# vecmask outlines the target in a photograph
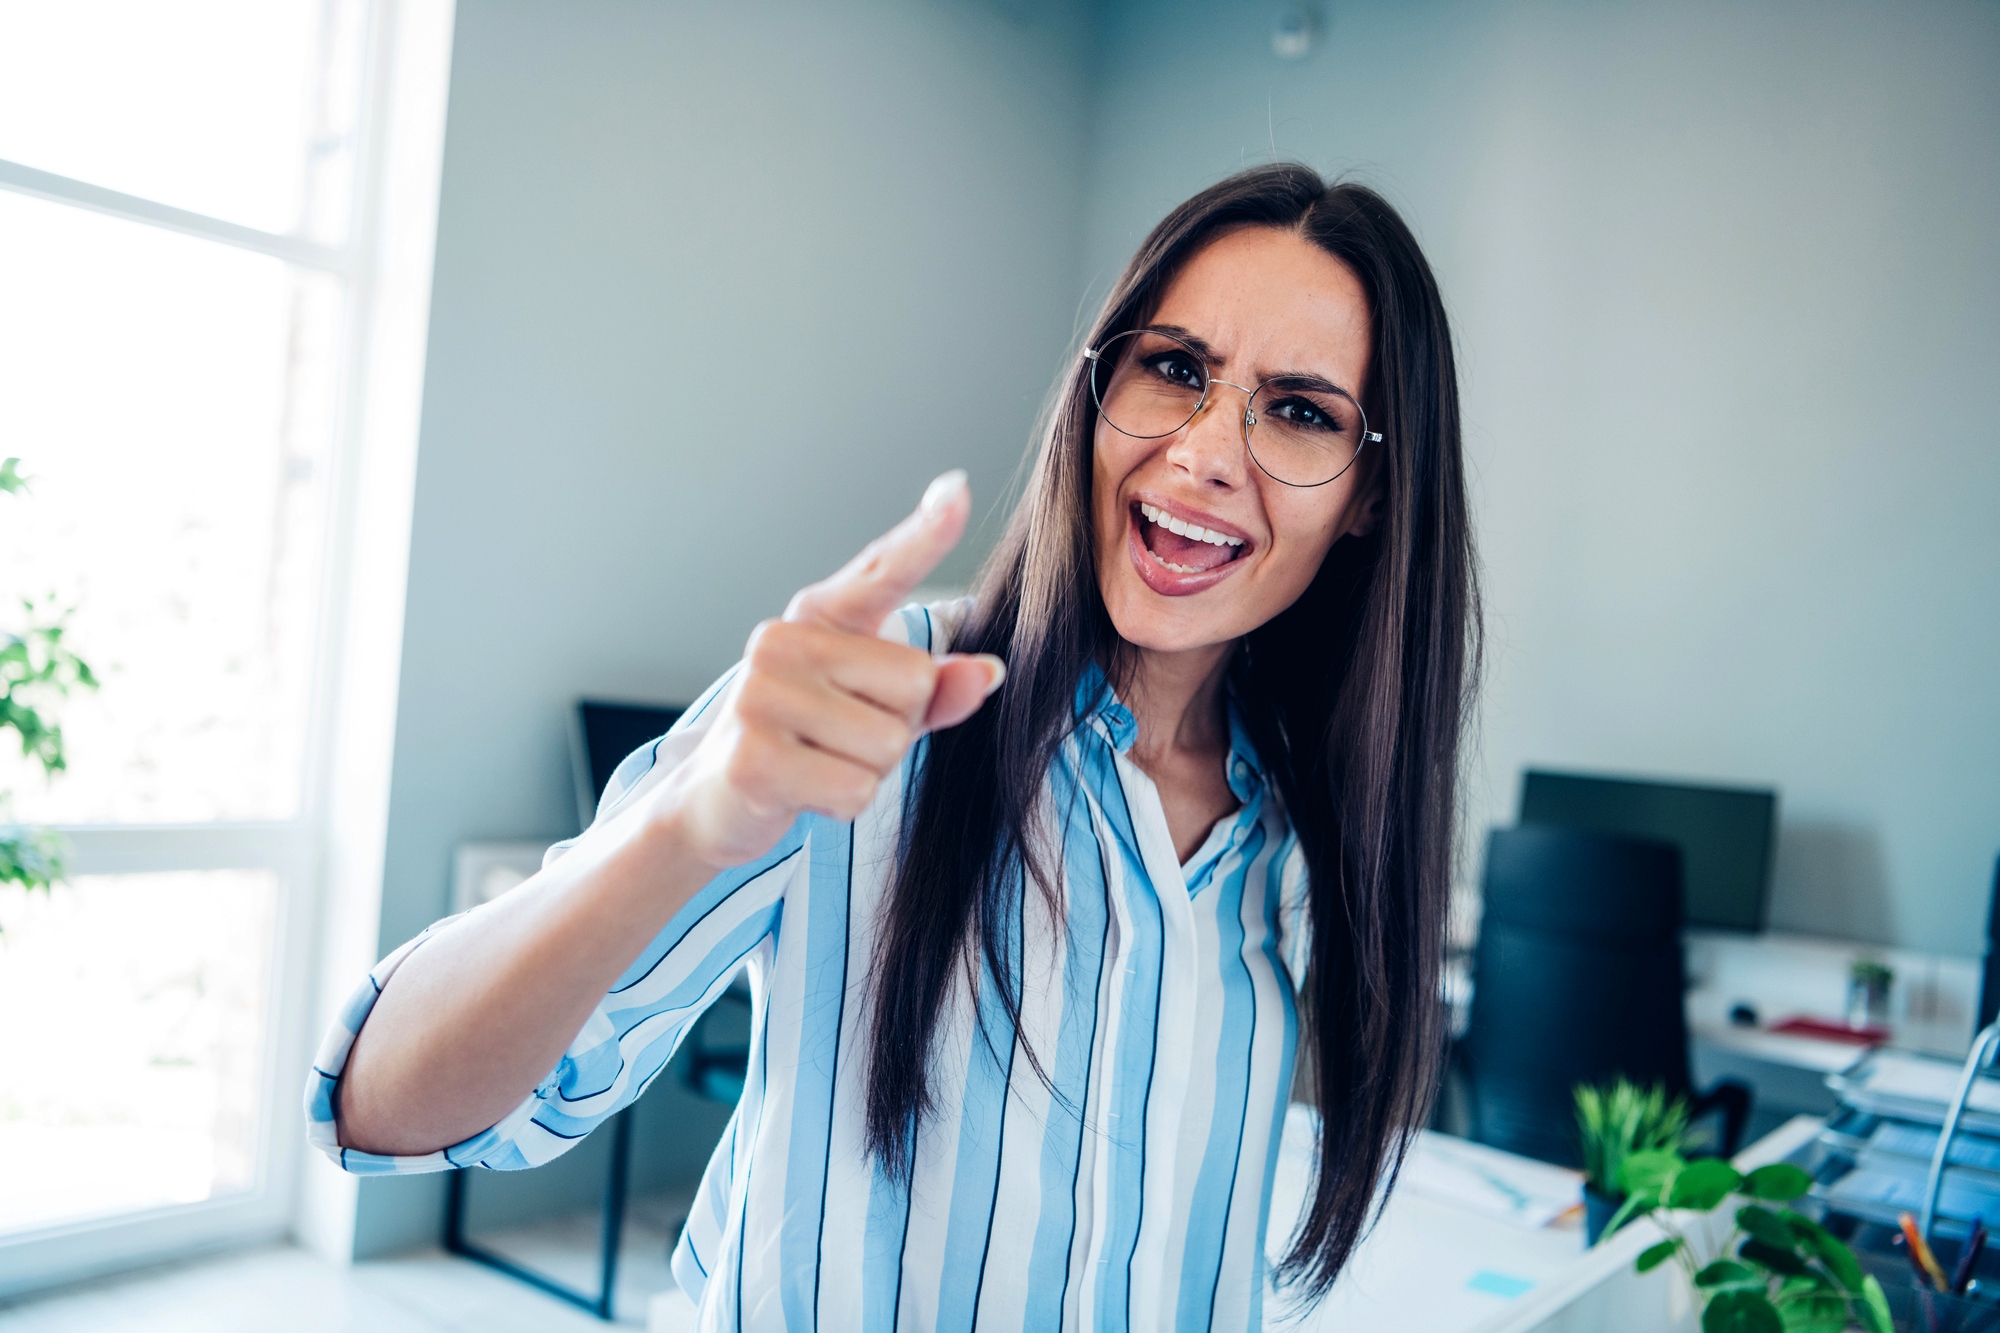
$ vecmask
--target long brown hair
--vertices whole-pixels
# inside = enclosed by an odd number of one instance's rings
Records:
[[[1369,1224],[1379,1185],[1399,1169],[1410,1133],[1428,1114],[1443,1045],[1438,986],[1456,811],[1459,747],[1477,655],[1477,593],[1461,456],[1456,376],[1446,315],[1431,271],[1409,229],[1380,195],[1355,183],[1328,184],[1307,167],[1285,163],[1241,172],[1191,198],[1155,227],[1123,272],[1088,335],[1090,346],[1143,323],[1186,261],[1229,229],[1258,225],[1292,231],[1347,264],[1364,284],[1374,345],[1363,407],[1386,438],[1370,465],[1382,499],[1373,535],[1338,540],[1304,595],[1249,637],[1230,665],[1235,696],[1289,811],[1309,873],[1310,964],[1301,979],[1303,1067],[1310,1067],[1324,1124],[1311,1202],[1280,1275],[1314,1295],[1332,1282]],[[1129,655],[1100,601],[1094,558],[1091,486],[1095,409],[1081,359],[1054,392],[1029,489],[975,585],[975,606],[953,649],[1000,654],[1010,667],[1006,687],[966,724],[931,736],[906,818],[876,957],[867,1111],[868,1148],[891,1174],[904,1176],[919,1126],[933,1107],[927,1067],[936,1025],[955,977],[989,970],[1018,1029],[1020,988],[1009,940],[1025,873],[1053,903],[1062,891],[1031,835],[1046,772],[1076,720],[1075,693],[1093,662],[1118,680]]]

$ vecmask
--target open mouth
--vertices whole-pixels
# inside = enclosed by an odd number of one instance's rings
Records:
[[[1244,539],[1192,524],[1146,502],[1140,502],[1133,506],[1140,538],[1150,559],[1172,573],[1186,575],[1207,573],[1217,570],[1239,558],[1249,549]]]

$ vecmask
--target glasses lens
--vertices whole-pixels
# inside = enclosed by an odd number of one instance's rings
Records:
[[[1155,438],[1172,434],[1186,424],[1200,406],[1207,386],[1207,367],[1198,354],[1176,338],[1142,329],[1120,335],[1104,344],[1092,369],[1092,387],[1101,415],[1118,431],[1138,438]]]
[[[1244,433],[1251,453],[1258,465],[1277,480],[1296,486],[1322,485],[1337,478],[1351,466],[1360,449],[1366,428],[1365,418],[1358,404],[1345,394],[1278,378],[1259,387],[1252,399]]]

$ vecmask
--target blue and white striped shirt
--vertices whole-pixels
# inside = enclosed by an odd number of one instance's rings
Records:
[[[424,936],[395,951],[364,982],[321,1050],[307,1093],[311,1139],[354,1173],[402,1173],[471,1166],[516,1170],[549,1161],[642,1093],[704,1010],[746,966],[755,1004],[747,1088],[708,1167],[672,1264],[705,1329],[1052,1330],[1256,1329],[1262,1323],[1267,1216],[1297,1041],[1293,977],[1303,958],[1304,863],[1278,797],[1232,710],[1228,781],[1242,805],[1181,865],[1154,785],[1126,755],[1137,732],[1132,716],[1094,670],[1078,693],[1079,725],[1053,761],[1044,811],[1063,876],[1059,928],[1039,891],[1024,891],[1016,923],[1022,1026],[1013,1045],[978,1035],[1009,1030],[988,975],[976,1002],[964,986],[942,1020],[930,1070],[938,1111],[920,1128],[908,1187],[888,1178],[863,1151],[870,962],[906,793],[921,745],[854,824],[805,815],[766,856],[719,876],[693,897],[617,982],[548,1077],[501,1123],[427,1157],[382,1158],[337,1146],[330,1093],[381,985]],[[692,749],[734,673],[713,686],[668,735],[623,762],[602,799],[598,819],[652,784]],[[939,651],[963,603],[905,609],[883,633]],[[1046,1086],[1020,1052],[1023,1037],[1054,1086]]]

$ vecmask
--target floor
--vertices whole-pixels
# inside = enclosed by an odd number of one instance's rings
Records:
[[[434,1249],[342,1268],[292,1246],[271,1246],[126,1274],[0,1304],[0,1333],[603,1333],[609,1328],[645,1328],[650,1333],[692,1333],[695,1309],[679,1292],[666,1265],[667,1241],[683,1214],[673,1200],[640,1200],[633,1200],[621,1257],[616,1324],[608,1325],[587,1313],[476,1263]],[[565,1282],[587,1289],[595,1284],[595,1220],[579,1216],[487,1237],[487,1245]]]

